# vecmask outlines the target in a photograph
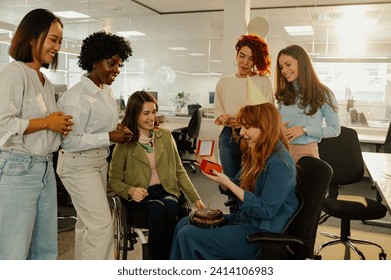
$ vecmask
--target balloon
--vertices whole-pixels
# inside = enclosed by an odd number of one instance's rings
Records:
[[[252,19],[251,19],[247,27],[247,33],[250,34],[256,34],[263,38],[265,38],[267,35],[269,31],[269,24],[267,20],[265,18],[261,17],[256,17]]]

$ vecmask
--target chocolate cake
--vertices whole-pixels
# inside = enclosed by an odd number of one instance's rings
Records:
[[[203,208],[205,209],[200,209],[195,211],[191,219],[192,224],[200,227],[204,227],[211,228],[220,226],[224,224],[226,222],[225,221],[222,210],[217,209]]]

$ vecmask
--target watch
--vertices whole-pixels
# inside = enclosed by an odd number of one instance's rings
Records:
[[[303,127],[303,129],[304,135],[308,135],[308,129],[305,127]]]

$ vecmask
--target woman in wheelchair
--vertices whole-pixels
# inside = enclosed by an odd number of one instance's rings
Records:
[[[117,144],[114,148],[109,171],[109,187],[117,194],[128,201],[127,206],[129,210],[138,212],[147,216],[147,222],[149,230],[148,242],[153,259],[169,259],[173,233],[178,220],[179,209],[178,202],[181,189],[191,202],[195,203],[196,208],[200,209],[205,207],[181,162],[174,139],[168,129],[159,128],[156,118],[158,107],[157,101],[151,94],[144,91],[137,91],[129,97],[124,117],[122,124],[127,126],[133,133],[132,139],[126,144]]]
[[[179,222],[175,231],[173,244],[170,259],[250,259],[261,258],[261,246],[256,243],[250,243],[246,242],[246,236],[260,231],[277,232],[282,232],[285,226],[296,211],[298,206],[298,200],[295,193],[296,181],[296,170],[295,163],[288,150],[288,144],[282,133],[279,114],[274,104],[267,102],[261,104],[242,107],[237,116],[237,121],[241,126],[240,134],[241,138],[241,148],[243,152],[241,173],[239,185],[223,173],[213,171],[214,175],[205,175],[220,185],[222,191],[238,198],[236,209],[232,214],[225,214],[226,224],[220,227],[210,228],[202,228],[189,223],[189,218],[184,218]]]

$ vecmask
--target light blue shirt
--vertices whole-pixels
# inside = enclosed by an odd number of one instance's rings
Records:
[[[303,135],[291,141],[290,144],[306,144],[314,142],[319,142],[323,138],[335,137],[339,135],[341,130],[340,125],[340,121],[338,113],[330,105],[325,102],[321,108],[313,115],[309,116],[304,113],[304,109],[299,108],[297,103],[287,106],[283,105],[281,101],[278,106],[283,123],[288,122],[287,128],[298,126],[306,127],[308,131],[307,135]],[[338,104],[334,96],[332,96],[331,104]]]

